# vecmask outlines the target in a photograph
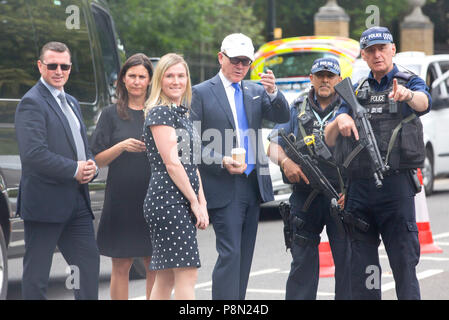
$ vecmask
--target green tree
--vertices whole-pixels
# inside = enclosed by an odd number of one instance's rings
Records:
[[[264,43],[262,34],[263,22],[257,21],[248,0],[169,0],[159,1],[131,0],[110,1],[110,6],[121,38],[125,46],[128,56],[137,52],[142,52],[150,56],[160,56],[169,52],[183,53],[191,68],[193,82],[201,81],[217,72],[216,54],[219,50],[222,39],[229,33],[242,32],[252,38],[255,43]]]
[[[379,20],[379,25],[388,27],[393,34],[395,41],[399,38],[399,24],[407,12],[408,7],[407,0],[382,0],[374,2],[371,0],[358,0],[359,5],[354,5],[354,1],[346,0],[340,0],[338,4],[344,8],[351,19],[350,24],[350,36],[355,39],[359,39],[361,34],[367,27],[366,23],[371,12],[366,13],[367,7],[373,4],[379,8],[380,22]]]
[[[426,4],[423,8],[423,13],[427,15],[434,24],[434,30],[435,50],[441,50],[441,53],[447,53],[449,48],[449,2],[446,0],[427,0]]]
[[[218,68],[216,56],[222,40],[228,33],[243,32],[252,38],[256,49],[266,41],[268,32],[266,28],[268,0],[152,0],[110,0],[109,4],[121,38],[125,46],[128,56],[137,52],[143,52],[150,56],[160,56],[168,52],[176,52],[184,54],[191,68],[193,82],[199,82],[215,74]],[[368,6],[373,5],[379,7],[380,25],[390,27],[396,42],[399,46],[399,27],[402,20],[411,10],[407,0],[339,0],[338,3],[350,17],[350,37],[358,40],[371,13],[366,11]],[[276,0],[276,26],[283,28],[283,37],[314,35],[314,16],[327,0],[310,1],[302,0]],[[441,44],[447,46],[449,38],[448,18],[449,4],[448,0],[428,0],[423,10],[435,25],[435,33],[436,49]]]
[[[276,0],[276,18],[277,26],[283,28],[283,37],[288,37],[310,35],[314,35],[314,15],[318,12],[319,8],[326,4],[328,0],[311,1],[299,0]],[[346,12],[350,17],[350,38],[358,39],[365,28],[365,22],[369,15],[365,9],[370,5],[376,5],[380,10],[380,25],[390,26],[394,25],[399,17],[404,15],[407,9],[407,0],[380,0],[376,1],[368,0],[339,0],[338,3]],[[254,11],[261,16],[266,16],[266,1],[256,1],[254,4]]]
[[[411,9],[408,4],[408,0],[339,0],[338,3],[346,12],[350,18],[350,37],[358,40],[361,34],[366,27],[366,21],[370,14],[366,12],[368,6],[373,5],[378,6],[380,13],[380,25],[389,27],[393,34],[396,43],[399,45],[399,28],[400,24],[406,15],[410,13]],[[312,1],[300,0],[275,0],[276,6],[276,26],[283,28],[283,38],[288,37],[308,35],[314,35],[314,15],[318,12],[319,8],[325,5],[327,0]],[[422,10],[428,16],[435,26],[434,39],[436,44],[445,45],[449,45],[449,1],[445,0],[428,0]],[[253,1],[253,9],[256,16],[265,21],[267,14],[267,0]],[[264,35],[265,37],[268,33],[266,29]]]

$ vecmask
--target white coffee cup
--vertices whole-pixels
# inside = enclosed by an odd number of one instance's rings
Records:
[[[242,165],[246,164],[245,163],[246,150],[243,148],[233,148],[231,151],[232,158],[233,160],[238,162]]]

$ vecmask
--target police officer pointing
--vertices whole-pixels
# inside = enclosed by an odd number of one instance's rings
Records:
[[[380,279],[381,271],[378,254],[379,234],[384,243],[396,285],[397,299],[420,299],[420,291],[416,273],[416,266],[419,261],[420,249],[415,215],[414,196],[418,190],[413,181],[414,168],[422,167],[425,155],[422,126],[418,117],[430,111],[431,99],[424,81],[415,75],[407,72],[400,72],[392,60],[397,51],[391,34],[386,27],[372,27],[363,32],[360,40],[361,54],[371,70],[367,78],[360,80],[354,87],[359,103],[370,113],[370,121],[383,161],[390,168],[384,176],[381,188],[376,187],[367,151],[363,150],[349,162],[347,156],[357,144],[359,135],[348,105],[342,104],[334,119],[330,121],[325,130],[325,139],[328,145],[335,145],[336,160],[349,163],[347,174],[349,178],[345,209],[357,217],[369,223],[369,229],[365,232],[353,229],[351,246],[352,252],[351,271],[352,294],[354,299],[381,299]]]
[[[284,141],[278,137],[271,138],[268,153],[271,160],[280,166],[283,172],[285,182],[293,184],[293,192],[289,199],[291,207],[290,216],[292,232],[291,252],[293,259],[290,272],[286,286],[286,300],[316,299],[319,274],[319,259],[318,246],[320,242],[320,235],[325,224],[336,268],[335,273],[336,284],[335,289],[335,299],[350,299],[349,266],[349,242],[344,233],[338,232],[336,224],[330,214],[330,201],[321,193],[317,193],[310,187],[308,179],[301,169],[301,167],[286,155]],[[290,122],[283,124],[278,124],[273,131],[283,129],[287,135],[293,133],[299,140],[313,133],[323,136],[325,125],[339,107],[341,102],[334,90],[334,86],[341,80],[339,62],[333,58],[321,58],[314,61],[311,70],[310,78],[312,87],[307,95],[302,95],[294,101],[291,110]],[[318,166],[337,191],[343,187],[336,167],[322,163]]]

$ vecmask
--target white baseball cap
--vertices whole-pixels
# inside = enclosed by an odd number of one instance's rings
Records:
[[[228,56],[232,58],[233,57],[243,56],[247,57],[253,61],[254,61],[254,47],[251,39],[245,35],[241,33],[235,33],[229,35],[225,37],[222,43],[221,50],[223,52]]]

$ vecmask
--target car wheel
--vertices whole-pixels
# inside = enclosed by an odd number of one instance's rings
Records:
[[[422,170],[423,179],[423,183],[426,195],[429,196],[433,193],[434,182],[434,178],[433,157],[432,152],[430,149],[426,149],[426,155],[424,163],[424,166]]]
[[[5,238],[3,232],[1,225],[0,227],[0,300],[5,300],[7,296],[8,280],[8,265],[7,250]]]
[[[146,274],[145,265],[143,259],[144,258],[135,258],[130,270],[130,279],[142,279],[146,278]]]

